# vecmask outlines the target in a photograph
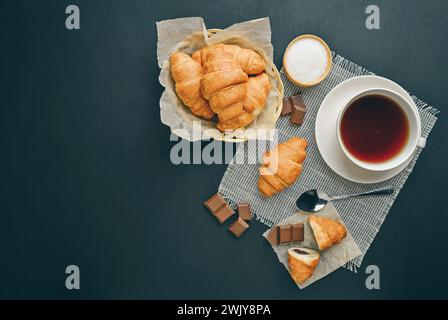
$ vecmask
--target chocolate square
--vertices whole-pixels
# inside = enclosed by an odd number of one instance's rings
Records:
[[[292,242],[297,241],[303,241],[304,239],[304,224],[302,223],[296,223],[298,224],[293,224],[291,227],[291,240]]]
[[[222,197],[219,193],[217,193],[214,195],[205,202],[204,203],[204,204],[213,214],[220,208],[224,205],[228,204],[227,203]]]
[[[291,100],[293,104],[291,113],[290,118],[290,123],[298,125],[302,125],[306,112],[306,107],[304,103],[303,99],[301,95],[296,95],[291,97]]]
[[[283,100],[283,104],[281,114],[282,116],[287,115],[289,115],[291,112],[293,105],[292,101],[290,97],[284,97]]]
[[[234,210],[226,203],[225,205],[221,207],[215,212],[214,211],[214,215],[221,224],[222,224],[230,217],[234,214]]]
[[[249,228],[249,226],[240,216],[228,229],[238,238]]]
[[[284,226],[279,226],[279,242],[282,243],[286,243],[291,242],[291,225],[282,225]]]
[[[244,220],[246,221],[250,221],[251,219],[251,214],[250,207],[248,203],[242,203],[237,205],[238,209],[239,216]]]
[[[306,110],[302,108],[294,106],[291,113],[290,118],[290,122],[291,124],[300,125],[302,124],[305,116]]]
[[[306,107],[303,99],[301,95],[299,94],[295,95],[290,97],[290,98],[293,105],[297,107],[300,107],[306,110]]]
[[[266,238],[271,244],[272,245],[278,245],[279,243],[278,234],[279,236],[279,229],[277,225],[273,226],[275,227],[272,227],[268,234]]]

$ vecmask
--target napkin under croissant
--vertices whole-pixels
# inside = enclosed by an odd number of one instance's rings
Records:
[[[211,119],[217,116],[217,128],[222,131],[242,128],[250,124],[260,113],[264,107],[271,87],[268,77],[265,72],[266,64],[263,58],[253,50],[242,48],[236,45],[219,44],[209,47],[205,47],[194,52],[192,56],[181,52],[175,52],[170,56],[171,73],[175,83],[175,91],[184,104],[189,108],[193,114],[206,119]]]

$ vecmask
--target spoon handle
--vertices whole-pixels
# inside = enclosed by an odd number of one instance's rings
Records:
[[[339,196],[331,197],[330,201],[341,200],[353,197],[363,196],[384,195],[388,195],[393,194],[395,190],[393,186],[387,186],[377,189],[376,189],[369,191],[355,194],[347,195],[343,195]]]

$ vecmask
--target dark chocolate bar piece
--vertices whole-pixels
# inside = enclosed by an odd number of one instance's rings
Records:
[[[214,215],[218,221],[222,224],[229,218],[234,214],[234,210],[227,204],[226,204],[220,208],[215,212],[214,211]]]
[[[279,242],[282,243],[286,243],[291,242],[291,225],[282,225],[280,226],[279,227]]]
[[[302,125],[306,112],[306,107],[302,98],[301,95],[291,96],[291,100],[293,104],[290,117],[290,123],[298,125]]]
[[[302,124],[305,116],[306,110],[299,107],[294,106],[290,116],[290,122],[291,124],[300,125]]]
[[[289,243],[299,241],[304,241],[304,223],[296,223],[298,224],[276,225],[271,228],[266,238],[272,245],[278,245],[282,243]]]
[[[299,94],[295,95],[290,97],[291,101],[294,106],[300,107],[306,110],[306,107],[303,99],[301,95]]]
[[[220,223],[222,224],[230,217],[235,213],[234,211],[222,197],[219,193],[217,193],[207,200],[204,204]]]
[[[204,203],[204,204],[210,211],[212,213],[216,212],[220,207],[228,203],[226,203],[226,202],[219,193],[217,193],[214,195],[205,202]]]
[[[298,224],[293,224],[291,227],[291,240],[292,242],[299,241],[303,241],[304,239],[304,224],[302,223],[296,223]]]
[[[293,106],[293,105],[292,101],[290,97],[284,97],[283,100],[283,104],[281,114],[282,116],[287,115],[289,115],[291,113]]]
[[[238,209],[238,213],[241,218],[246,221],[250,221],[251,219],[251,214],[250,207],[248,203],[242,203],[237,205]]]
[[[279,227],[275,225],[276,226],[272,227],[269,233],[266,238],[271,244],[272,245],[277,245],[279,244],[278,233]]]
[[[238,219],[228,228],[238,239],[249,227],[249,225],[240,217],[238,217]]]

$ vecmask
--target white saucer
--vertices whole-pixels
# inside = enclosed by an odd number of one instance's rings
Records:
[[[359,167],[349,160],[341,148],[337,138],[337,121],[339,112],[347,101],[356,94],[364,90],[372,88],[383,88],[395,91],[402,95],[417,110],[414,102],[407,92],[400,86],[394,82],[385,78],[374,76],[361,76],[349,79],[341,83],[330,91],[323,101],[319,109],[316,117],[315,132],[318,149],[324,160],[332,170],[344,178],[359,183],[375,183],[387,180],[393,177],[402,171],[414,157],[410,157],[408,161],[396,168],[391,170],[380,172],[370,171]]]

